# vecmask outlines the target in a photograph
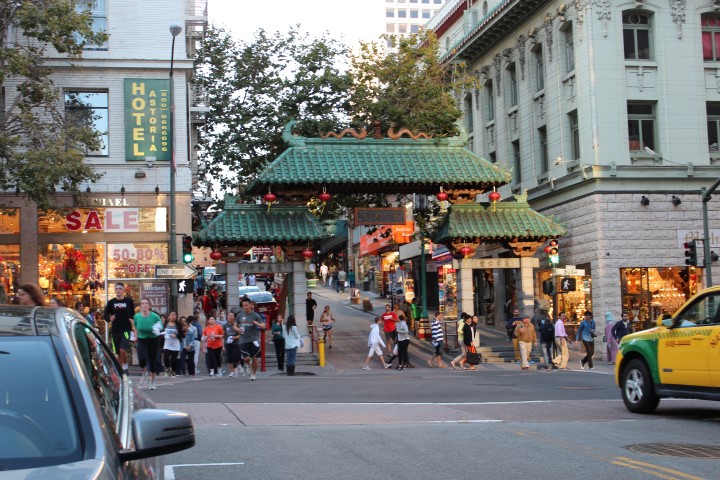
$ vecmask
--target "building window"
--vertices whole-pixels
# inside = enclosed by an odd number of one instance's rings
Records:
[[[495,150],[495,129],[494,125],[489,125],[491,126],[486,127],[485,139],[486,145],[486,150]]]
[[[393,23],[387,23],[386,26],[386,32],[389,33],[395,33],[395,24]]]
[[[578,115],[576,110],[568,114],[568,118],[570,134],[571,144],[571,154],[573,160],[581,159],[579,130]]]
[[[413,33],[417,33],[420,31],[421,27],[421,26],[416,24],[412,24],[410,27],[410,32]]]
[[[415,18],[415,19],[419,18],[419,11],[415,9],[411,10],[410,11],[410,18]]]
[[[497,152],[490,152],[489,155],[489,159],[492,164],[494,164],[497,162],[496,153]]]
[[[89,11],[92,19],[92,31],[95,33],[103,32],[107,31],[107,0],[76,0],[76,11],[83,12]],[[89,43],[84,46],[84,50],[107,50],[108,48],[107,41],[102,44],[97,44]]]
[[[399,9],[397,12],[398,19],[399,18],[407,18],[407,11],[403,9]]]
[[[418,0],[409,0],[409,3],[413,4],[411,3],[417,4],[418,2]]]
[[[705,14],[701,16],[702,39],[703,57],[704,61],[720,61],[720,16],[713,14]]]
[[[513,183],[517,184],[521,183],[522,179],[521,164],[521,158],[520,151],[519,140],[512,141],[513,170]]]
[[[533,55],[535,74],[535,81],[536,91],[540,91],[544,89],[544,61],[542,45],[538,45],[538,47],[533,51]]]
[[[716,154],[719,150],[720,136],[720,103],[710,102],[706,104],[707,118],[707,123],[708,141],[709,151]]]
[[[656,146],[655,137],[655,111],[653,103],[631,102],[627,104],[628,123],[629,151],[638,151],[642,150],[646,147],[654,151]]]
[[[643,13],[633,12],[624,12],[622,17],[623,25],[624,59],[629,60],[648,60],[651,58],[650,51],[650,35],[651,25],[650,16]]]
[[[575,69],[574,39],[573,34],[573,28],[571,24],[565,29],[564,34],[565,43],[566,63],[567,73],[573,72]]]
[[[431,11],[427,9],[423,9],[422,12],[422,18],[425,19],[430,19],[431,17]]]
[[[492,81],[486,82],[484,87],[485,93],[485,113],[486,121],[493,121],[495,118],[494,92],[493,84]]]
[[[434,0],[433,4],[434,2],[434,4],[438,4],[438,5],[443,3],[443,0]]]
[[[473,135],[474,129],[473,105],[472,96],[471,94],[467,94],[464,99],[464,112],[465,128],[469,135]]]
[[[510,63],[507,68],[507,76],[508,88],[507,86],[508,96],[507,100],[508,102],[508,107],[515,107],[518,103],[518,96],[517,75],[515,63]]]
[[[395,14],[395,10],[393,9],[386,9],[386,17],[389,18],[394,18]]]
[[[430,2],[430,0],[422,0],[422,3],[425,4],[429,4]]]
[[[408,29],[408,25],[406,24],[398,24],[398,33],[404,34],[407,33]]]
[[[547,132],[546,127],[541,127],[537,129],[538,135],[538,169],[539,173],[546,173],[548,170],[548,151]]]
[[[65,92],[65,107],[66,117],[69,122],[77,126],[85,128],[90,128],[99,133],[101,144],[98,150],[86,151],[86,155],[93,156],[108,156],[108,93],[104,92]]]

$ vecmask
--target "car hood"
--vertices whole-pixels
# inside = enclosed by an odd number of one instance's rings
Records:
[[[29,469],[6,471],[0,472],[0,478],[3,480],[20,480],[51,479],[55,480],[76,479],[96,479],[113,478],[107,471],[103,471],[104,461],[94,459],[66,464]]]

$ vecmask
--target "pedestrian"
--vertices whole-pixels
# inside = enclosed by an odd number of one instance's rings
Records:
[[[478,327],[479,321],[479,317],[476,315],[472,315],[472,323],[474,331],[473,344],[480,355],[479,349],[481,345],[480,333],[480,329]]]
[[[336,268],[332,273],[331,278],[331,283],[330,288],[332,289],[334,284],[337,293],[339,290],[339,285],[338,281],[339,277],[339,272]]]
[[[272,289],[273,283],[273,279],[269,276],[267,277],[266,277],[264,282],[265,290],[267,291],[271,291]]]
[[[584,314],[584,318],[577,329],[576,340],[581,340],[586,350],[586,354],[581,361],[581,369],[585,369],[585,365],[587,362],[589,369],[593,369],[594,341],[595,335],[595,322],[592,316],[592,312],[588,310]]]
[[[328,274],[329,270],[326,264],[323,262],[321,265],[320,269],[320,273],[323,285],[327,286]]]
[[[287,376],[295,376],[296,358],[297,348],[303,346],[303,341],[298,331],[294,315],[287,316],[288,317],[283,330],[283,335],[285,350],[287,357]]]
[[[132,299],[126,296],[124,283],[119,282],[114,285],[115,297],[107,302],[104,315],[106,322],[110,324],[110,329],[113,349],[122,367],[123,371],[127,374],[128,366],[128,353],[132,350],[131,333],[136,339],[136,333],[132,318],[135,312],[135,307]]]
[[[441,323],[444,317],[444,315],[440,312],[436,312],[433,320],[431,326],[432,345],[435,347],[435,353],[428,362],[429,367],[433,366],[432,362],[436,357],[438,360],[438,368],[445,368],[442,362],[442,348],[444,335],[443,334],[443,328]]]
[[[463,322],[463,329],[462,333],[463,339],[463,345],[465,348],[465,354],[462,360],[461,366],[463,370],[476,370],[475,364],[469,364],[467,360],[467,355],[473,346],[474,348],[475,329],[475,325],[473,322],[472,318],[469,314],[465,314],[465,322]]]
[[[612,335],[615,340],[619,344],[623,337],[631,332],[631,325],[628,314],[627,312],[623,312],[620,317],[622,317],[620,322],[615,323],[612,329]]]
[[[231,311],[227,315],[227,321],[224,327],[225,341],[225,349],[229,373],[228,372],[228,377],[239,377],[240,375],[239,371],[241,355],[240,350],[240,337],[242,332],[240,327],[237,323],[235,313]]]
[[[184,359],[184,364],[187,369],[186,371],[188,375],[194,377],[196,373],[195,349],[196,341],[198,338],[198,333],[194,324],[189,321],[193,317],[188,317],[184,322],[183,319],[185,317],[181,317],[180,322],[181,326],[184,330],[184,335],[182,341],[181,359]],[[185,374],[184,368],[181,368],[181,373]]]
[[[336,292],[339,293],[344,293],[346,285],[347,279],[347,274],[342,266],[338,272],[336,288]]]
[[[604,340],[606,343],[606,351],[608,364],[613,365],[618,351],[618,343],[615,339],[612,332],[615,324],[614,318],[612,312],[606,310],[605,317],[606,322],[605,329]]]
[[[568,342],[570,341],[565,329],[565,324],[566,316],[565,312],[561,312],[555,323],[555,341],[558,354],[553,360],[552,368],[566,370],[569,359]]]
[[[161,319],[155,312],[150,311],[150,301],[146,298],[142,298],[140,304],[140,311],[133,316],[133,324],[137,330],[137,337],[135,341],[137,345],[138,358],[140,366],[144,371],[140,384],[146,383],[149,379],[151,391],[156,389],[157,355],[159,347],[159,337],[163,328]]]
[[[247,275],[246,280],[246,285],[249,286],[256,286],[256,278],[255,274],[251,273]]]
[[[411,315],[410,330],[415,331],[416,325],[420,324],[422,309],[418,297],[414,297],[410,305],[411,311]]]
[[[211,311],[214,307],[213,304],[213,300],[211,296],[206,290],[201,299],[201,305],[203,313],[204,313],[206,322],[211,315]]]
[[[279,313],[271,327],[272,339],[275,349],[276,358],[279,371],[284,371],[285,347],[285,341],[283,335],[283,316]]]
[[[314,320],[314,313],[317,307],[317,304],[316,300],[312,298],[312,292],[307,292],[306,303],[306,318],[308,327],[312,327]]]
[[[326,305],[321,315],[320,320],[322,326],[323,334],[323,341],[328,344],[328,349],[332,349],[332,343],[333,335],[332,331],[335,321],[335,320],[330,311],[330,306]]]
[[[530,321],[530,317],[523,317],[522,322],[515,326],[515,337],[518,341],[521,357],[521,370],[529,370],[529,360],[531,352],[533,346],[537,346],[537,337],[535,328]]]
[[[217,325],[214,316],[210,316],[207,320],[202,336],[203,349],[207,354],[206,359],[210,377],[221,377],[221,373],[224,332],[221,326]]]
[[[371,325],[368,340],[369,353],[362,368],[364,370],[371,370],[369,363],[373,356],[376,354],[383,365],[383,368],[388,369],[392,367],[389,363],[385,363],[382,350],[379,346],[386,347],[386,346],[381,337],[379,331],[379,327],[382,317],[375,317],[375,322]]]
[[[385,341],[387,345],[388,352],[392,352],[396,339],[396,323],[398,319],[397,314],[391,310],[391,305],[386,303],[385,307],[385,311],[380,318],[383,320],[383,329],[385,336]]]
[[[506,329],[508,336],[509,340],[511,340],[513,345],[514,353],[516,364],[521,363],[521,359],[518,340],[515,335],[515,330],[517,326],[522,322],[519,309],[513,309],[512,316],[506,323]]]
[[[171,377],[176,377],[178,357],[181,349],[181,332],[178,327],[177,322],[177,316],[176,312],[170,312],[168,316],[168,320],[164,330],[164,338],[163,353],[164,363],[166,368],[165,375]]]
[[[348,284],[350,289],[355,289],[356,281],[356,277],[355,273],[351,267],[348,273],[347,278]]]
[[[260,331],[265,330],[266,327],[261,316],[253,310],[251,302],[246,296],[242,300],[242,309],[237,316],[238,317],[241,331],[240,348],[242,356],[246,365],[250,364],[250,381],[256,380],[256,374],[258,363],[258,356],[260,352]]]
[[[22,285],[17,288],[17,292],[19,305],[28,306],[45,306],[45,296],[39,286],[28,283]]]
[[[409,328],[406,322],[405,316],[401,314],[398,318],[396,325],[398,352],[398,364],[397,369],[402,370],[410,367],[408,352],[410,341]]]
[[[202,344],[201,340],[203,329],[198,317],[194,316],[188,316],[188,324],[189,324],[195,327],[196,333],[195,340],[193,346],[192,352],[194,352],[193,364],[195,365],[196,373],[199,366],[199,356],[202,350],[201,346]]]
[[[539,334],[541,345],[541,349],[543,356],[545,365],[549,367],[552,362],[553,356],[553,350],[555,343],[555,324],[549,316],[540,319],[538,324]]]
[[[459,319],[457,320],[456,329],[457,336],[458,340],[457,340],[460,347],[460,354],[452,360],[450,363],[453,370],[460,368],[464,369],[464,365],[467,351],[466,345],[463,338],[465,321],[466,321],[467,314],[466,312],[462,312]]]

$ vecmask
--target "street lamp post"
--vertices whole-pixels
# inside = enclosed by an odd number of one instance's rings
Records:
[[[175,191],[176,187],[175,183],[176,177],[176,157],[175,120],[174,81],[173,77],[174,63],[174,50],[176,37],[181,33],[182,29],[180,25],[172,25],[169,30],[172,35],[171,59],[169,75],[170,115],[171,141],[170,191],[169,207],[170,225],[169,263],[174,265],[177,261],[176,248],[176,206]]]

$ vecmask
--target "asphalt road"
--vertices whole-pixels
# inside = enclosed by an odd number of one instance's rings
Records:
[[[515,364],[481,365],[475,373],[424,367],[427,353],[419,348],[411,349],[411,358],[418,368],[410,370],[361,370],[370,315],[329,301],[339,322],[328,368],[307,367],[309,375],[290,377],[267,371],[256,380],[225,378],[161,379],[159,389],[150,393],[159,406],[191,412],[197,431],[197,445],[192,449],[167,457],[166,478],[187,479],[244,478],[281,479],[451,479],[470,476],[481,479],[576,479],[599,478],[628,479],[720,479],[720,403],[682,400],[663,400],[655,415],[633,415],[624,408],[609,368],[545,372],[540,370],[520,371]],[[705,447],[705,458],[689,458]]]

